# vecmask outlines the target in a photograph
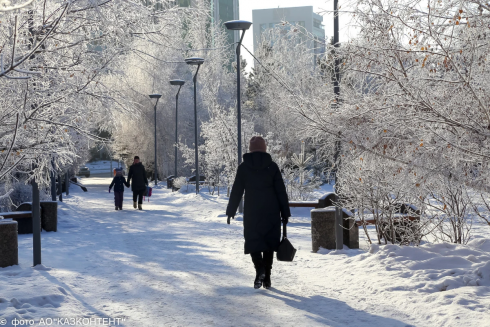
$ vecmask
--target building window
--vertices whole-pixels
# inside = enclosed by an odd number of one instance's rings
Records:
[[[314,19],[313,22],[313,26],[316,28],[320,29],[324,29],[324,26],[320,20]]]

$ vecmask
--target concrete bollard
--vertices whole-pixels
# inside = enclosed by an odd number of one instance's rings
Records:
[[[1,219],[0,222],[0,268],[4,268],[10,266],[18,264],[18,250],[17,227],[17,222],[9,219]]]
[[[42,201],[41,203],[40,201],[41,211],[41,223],[42,229],[49,232],[51,231],[56,232],[57,230],[57,209],[58,203],[55,201]]]
[[[359,228],[356,224],[355,219],[348,219],[354,216],[349,210],[343,209],[342,213],[343,223],[343,244],[352,249],[359,249]]]
[[[336,249],[335,236],[335,207],[329,207],[316,209],[311,210],[311,225],[312,247],[312,251],[316,253],[320,247],[327,249]]]
[[[335,207],[331,206],[330,207],[315,209],[311,210],[311,224],[312,246],[312,251],[316,253],[320,247],[331,250],[336,249],[335,222]],[[353,216],[348,210],[342,209],[343,229],[343,244],[347,246],[351,249],[355,249],[359,248],[359,232],[354,220],[349,218]]]

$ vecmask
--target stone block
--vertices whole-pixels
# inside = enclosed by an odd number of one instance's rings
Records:
[[[312,251],[316,253],[320,247],[327,249],[335,249],[335,207],[329,207],[316,209],[311,210],[311,225],[312,247]]]
[[[359,228],[356,224],[355,219],[348,219],[354,216],[351,213],[343,208],[343,228],[344,226],[343,235],[343,244],[352,249],[359,249]]]
[[[18,264],[18,245],[17,232],[18,224],[16,221],[9,219],[0,219],[0,268],[2,268]]]
[[[42,201],[41,203],[40,201],[41,211],[41,223],[42,229],[49,232],[51,231],[56,232],[57,230],[57,210],[58,202],[56,201]]]
[[[329,207],[311,210],[311,222],[312,244],[312,251],[317,252],[320,247],[331,250],[336,249],[335,224],[335,207],[331,206]],[[359,232],[354,220],[349,218],[353,216],[351,212],[345,209],[342,210],[343,226],[343,244],[352,249],[356,249],[359,248]]]

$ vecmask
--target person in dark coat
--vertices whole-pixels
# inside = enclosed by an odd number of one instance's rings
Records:
[[[115,210],[122,210],[123,200],[124,190],[124,186],[129,187],[129,183],[127,182],[125,178],[122,174],[122,169],[120,168],[116,168],[115,170],[116,176],[113,178],[112,182],[109,187],[109,193],[110,193],[113,186],[114,186],[114,194],[115,206]]]
[[[133,204],[134,208],[139,208],[137,209],[142,210],[143,197],[145,192],[148,185],[148,179],[147,181],[146,171],[140,160],[138,156],[135,156],[133,164],[130,167],[128,175],[128,184],[131,180],[131,188],[133,192]]]
[[[280,244],[281,232],[281,221],[287,224],[290,213],[288,196],[282,176],[277,164],[273,162],[270,154],[266,153],[266,142],[261,136],[254,136],[250,141],[249,149],[250,153],[246,153],[243,157],[243,162],[239,165],[230,197],[226,213],[229,222],[230,217],[234,217],[245,190],[244,215],[243,219],[245,243],[245,254],[250,254],[256,270],[256,277],[254,283],[254,288],[259,288],[263,285],[268,290],[271,286],[271,272],[274,252]]]

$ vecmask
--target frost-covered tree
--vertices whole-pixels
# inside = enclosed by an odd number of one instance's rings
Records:
[[[133,112],[134,108],[116,84],[107,81],[124,75],[124,57],[135,50],[133,46],[137,35],[148,34],[156,37],[161,35],[159,26],[147,22],[159,20],[161,26],[165,26],[165,21],[171,21],[174,15],[173,10],[167,6],[158,12],[138,1],[77,1],[63,2],[46,0],[34,2],[27,7],[3,13],[0,25],[1,44],[0,51],[0,95],[3,99],[0,106],[0,180],[9,181],[16,175],[34,177],[41,183],[46,183],[51,169],[73,165],[78,155],[86,145],[86,138],[101,140],[93,133],[96,128],[111,129],[122,112]],[[50,166],[52,156],[56,156],[55,167]]]
[[[276,35],[259,58],[269,78],[271,99],[289,109],[288,116],[295,117],[295,124],[284,124],[306,135],[317,144],[326,161],[336,159],[333,169],[339,169],[339,183],[336,190],[346,199],[358,199],[355,205],[359,208],[364,206],[371,190],[391,201],[394,196],[398,201],[418,204],[422,209],[442,199],[440,194],[464,194],[466,189],[482,194],[481,199],[488,199],[488,128],[490,124],[488,110],[488,34],[485,29],[489,22],[488,5],[481,1],[402,1],[392,0],[370,1],[358,0],[351,4],[353,21],[359,32],[357,36],[335,49],[330,45],[319,72],[298,68],[303,63],[308,63],[308,52],[298,51],[298,46],[290,43],[295,39],[291,29],[283,35]],[[333,95],[332,75],[335,59],[341,62],[340,99]],[[378,206],[389,212],[381,197],[377,197],[370,210]],[[452,241],[465,242],[457,228],[453,228]],[[446,222],[458,217],[454,212],[446,212]],[[334,157],[337,141],[342,145],[339,157]],[[441,209],[451,207],[445,196],[446,202],[440,202]],[[463,219],[472,219],[470,211]],[[465,206],[465,210],[477,207],[483,207],[477,206]],[[432,227],[436,228],[439,224],[434,220]]]
[[[154,153],[153,146],[154,142],[153,131],[155,121],[153,109],[154,103],[148,98],[148,94],[155,93],[162,94],[157,111],[158,168],[161,177],[174,173],[175,121],[175,95],[178,89],[169,85],[169,79],[182,79],[186,82],[181,91],[179,99],[178,126],[179,143],[184,144],[194,149],[194,131],[193,78],[196,68],[185,64],[184,59],[188,57],[201,57],[206,59],[199,72],[197,82],[198,125],[200,130],[202,124],[210,120],[212,108],[221,106],[226,107],[234,106],[235,94],[233,73],[228,66],[233,54],[227,40],[225,32],[218,21],[211,25],[211,14],[208,0],[195,1],[192,8],[179,8],[176,14],[176,20],[168,23],[170,27],[159,31],[166,36],[157,42],[151,34],[144,35],[138,43],[138,50],[127,57],[126,68],[127,78],[123,80],[123,90],[132,98],[132,102],[138,114],[129,113],[123,117],[114,132],[115,150],[133,155],[139,154],[149,169],[153,170]],[[179,153],[178,175],[189,175],[192,164],[184,165],[186,160],[181,145]],[[199,145],[204,141],[199,134]]]

